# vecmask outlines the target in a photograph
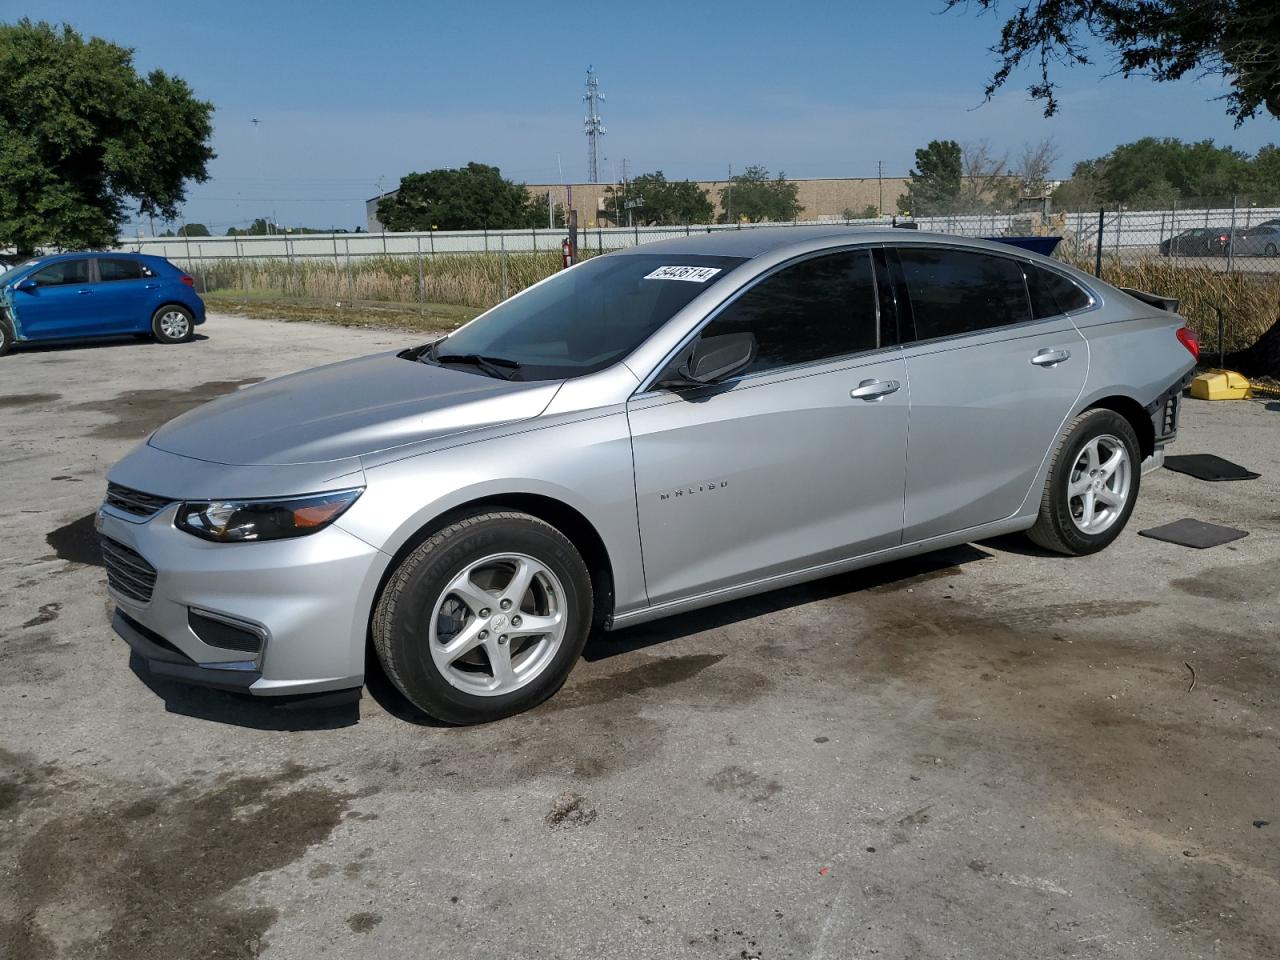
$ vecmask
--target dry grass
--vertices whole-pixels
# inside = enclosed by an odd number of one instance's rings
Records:
[[[1180,302],[1180,312],[1199,336],[1206,350],[1217,350],[1217,308],[1221,309],[1225,326],[1224,343],[1227,353],[1250,346],[1280,316],[1280,276],[1241,272],[1227,274],[1208,267],[1154,257],[1129,263],[1104,261],[1103,276],[1108,283],[1177,298]],[[1091,273],[1093,265],[1077,262],[1072,265]]]
[[[234,296],[214,293],[203,296],[209,310],[264,319],[272,319],[293,322],[318,322],[347,327],[398,330],[417,333],[449,332],[467,322],[480,312],[477,308],[445,304],[331,301],[238,294]]]
[[[250,261],[220,260],[196,270],[216,308],[259,314],[269,307],[273,315],[289,319],[315,319],[355,326],[388,326],[404,329],[452,329],[468,318],[561,269],[558,252],[519,252],[506,255],[506,281],[504,287],[501,255],[490,254],[447,255],[424,259],[383,257],[354,261],[348,266],[327,261]],[[1217,308],[1221,308],[1225,322],[1225,348],[1230,351],[1247,347],[1280,316],[1280,277],[1243,272],[1231,274],[1181,261],[1153,257],[1135,262],[1105,261],[1104,276],[1108,282],[1179,298],[1182,312],[1207,347],[1217,347]],[[1078,261],[1075,265],[1091,273],[1092,264]],[[470,313],[449,313],[449,307],[470,309]]]
[[[377,257],[352,262],[349,266],[331,261],[220,260],[192,269],[213,296],[234,297],[248,295],[280,300],[297,298],[328,302],[366,301],[408,304],[421,303],[454,305],[485,309],[561,269],[558,252],[523,252],[507,254],[505,285],[503,275],[503,258],[496,254],[474,254],[416,258]]]

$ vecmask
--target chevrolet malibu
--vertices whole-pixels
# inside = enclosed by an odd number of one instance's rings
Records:
[[[615,629],[871,564],[1019,530],[1047,550],[1078,556],[1106,548],[1125,528],[1146,470],[1159,466],[1176,430],[1179,395],[1195,363],[1196,340],[1160,298],[1126,293],[1052,260],[996,243],[924,234],[829,227],[737,231],[655,243],[589,260],[533,286],[442,339],[414,348],[350,360],[256,385],[185,414],[160,429],[113,470],[98,519],[117,631],[157,675],[265,696],[359,692],[370,647],[399,691],[426,714],[449,723],[485,722],[531,708],[561,687],[593,628]]]

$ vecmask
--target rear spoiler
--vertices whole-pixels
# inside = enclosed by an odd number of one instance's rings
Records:
[[[1144,303],[1167,312],[1177,313],[1181,302],[1175,298],[1165,297],[1132,288],[1120,287],[1119,289],[1124,293]]]

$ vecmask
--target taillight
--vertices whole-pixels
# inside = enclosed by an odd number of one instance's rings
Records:
[[[1200,347],[1198,338],[1195,332],[1186,327],[1181,327],[1176,332],[1176,336],[1178,340],[1191,354],[1196,361],[1199,361]]]
[[[191,276],[183,275],[180,279],[182,283],[190,287],[194,287],[194,280]]]

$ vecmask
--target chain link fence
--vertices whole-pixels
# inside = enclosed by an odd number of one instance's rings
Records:
[[[969,237],[1060,236],[1056,256],[1118,285],[1137,287],[1180,299],[1184,315],[1214,344],[1221,326],[1228,348],[1246,347],[1280,314],[1280,207],[1262,206],[1243,196],[1178,203],[1159,210],[1097,208],[1051,211],[1047,202],[1008,211],[923,216],[797,221],[792,224],[732,224],[587,228],[578,232],[578,254],[586,257],[664,239],[733,230],[839,223],[867,227],[912,223],[919,229]],[[369,234],[363,233],[137,239],[123,244],[122,249],[164,256],[190,273],[215,307],[223,303],[293,305],[357,313],[370,310],[430,313],[444,306],[475,311],[489,307],[562,267],[561,246],[568,232],[561,228]]]

